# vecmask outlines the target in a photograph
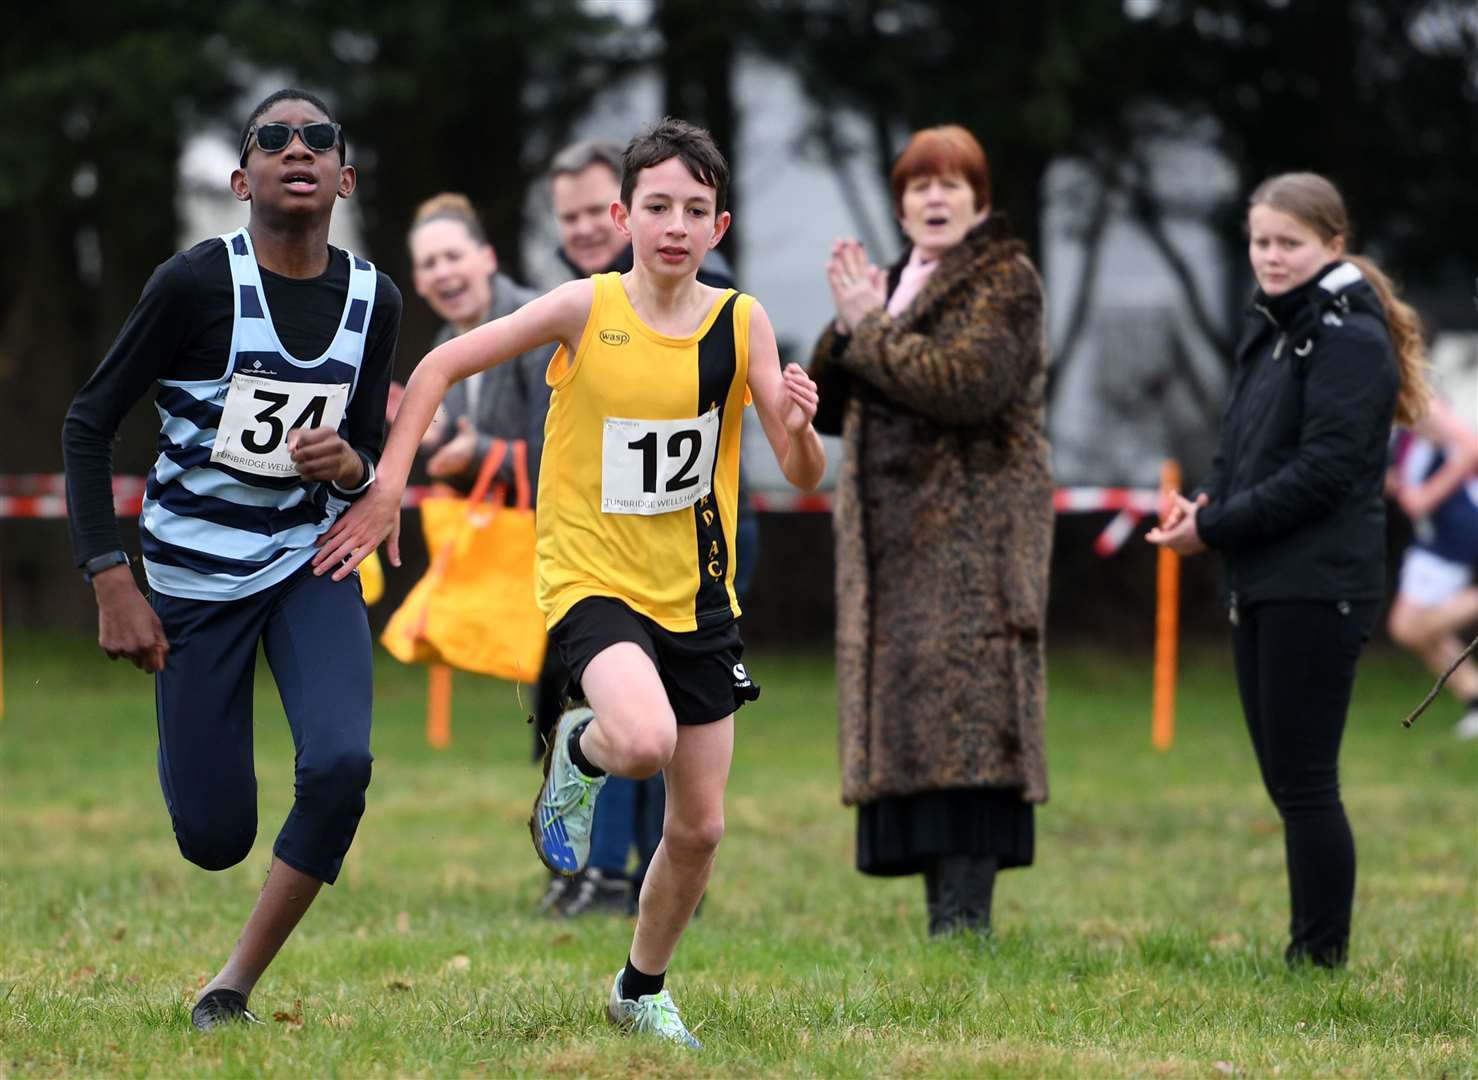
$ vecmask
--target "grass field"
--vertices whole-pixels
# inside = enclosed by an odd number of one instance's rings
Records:
[[[1002,877],[993,939],[927,940],[919,880],[865,880],[851,869],[853,816],[839,805],[831,669],[827,658],[750,657],[765,697],[742,714],[725,843],[703,914],[682,944],[668,985],[706,1048],[698,1055],[613,1034],[603,1020],[603,999],[628,944],[630,923],[609,915],[560,924],[530,914],[544,882],[524,828],[534,782],[522,710],[508,685],[458,676],[453,747],[433,752],[422,741],[423,675],[381,657],[370,806],[346,865],[252,998],[267,1027],[197,1035],[188,1028],[188,1002],[224,957],[260,883],[291,794],[291,743],[269,680],[257,684],[261,835],[244,865],[211,875],[178,858],[155,778],[152,684],[80,642],[33,638],[7,641],[6,712],[0,735],[0,1073],[8,1075],[563,1075],[1472,1076],[1478,1071],[1478,747],[1451,738],[1452,705],[1442,702],[1411,732],[1398,723],[1430,683],[1408,660],[1376,654],[1364,665],[1343,754],[1345,791],[1361,854],[1353,958],[1347,973],[1287,973],[1281,961],[1286,902],[1280,826],[1259,785],[1222,654],[1206,652],[1183,673],[1176,747],[1166,756],[1147,749],[1148,666],[1085,654],[1052,656],[1049,737],[1053,801],[1039,813],[1037,867]]]

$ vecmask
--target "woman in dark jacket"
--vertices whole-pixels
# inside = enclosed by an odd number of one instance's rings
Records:
[[[924,874],[930,933],[988,929],[996,871],[1033,862],[1035,806],[1048,796],[1043,733],[1046,689],[1043,638],[1053,511],[1042,403],[1046,362],[1041,288],[1036,272],[1002,214],[991,211],[987,162],[978,142],[962,128],[951,126],[916,132],[891,172],[894,207],[912,246],[890,275],[871,265],[856,242],[839,243],[828,267],[837,317],[816,346],[812,368],[822,386],[822,406],[845,441],[836,499],[838,705],[843,801],[858,807],[857,866],[873,875]]]
[[[1355,880],[1355,849],[1338,786],[1338,755],[1359,654],[1374,625],[1383,594],[1385,529],[1382,490],[1388,440],[1394,416],[1410,423],[1426,406],[1422,344],[1416,317],[1370,260],[1344,254],[1348,226],[1342,198],[1331,182],[1313,173],[1279,175],[1263,183],[1249,199],[1250,260],[1258,286],[1238,351],[1234,389],[1213,471],[1192,501],[1178,495],[1149,540],[1187,555],[1211,548],[1223,553],[1239,695],[1265,785],[1284,823],[1291,902],[1289,961],[1336,967],[1346,960]]]

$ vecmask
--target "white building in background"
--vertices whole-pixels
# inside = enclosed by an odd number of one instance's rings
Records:
[[[1478,333],[1445,332],[1436,334],[1431,351],[1434,386],[1473,430],[1478,430]]]
[[[1118,200],[1111,198],[1095,272],[1086,286],[1081,276],[1087,252],[1080,236],[1099,193],[1085,166],[1063,161],[1050,168],[1045,181],[1041,252],[1054,358],[1064,346],[1080,288],[1089,288],[1087,316],[1076,346],[1064,360],[1048,421],[1058,482],[1157,487],[1162,460],[1176,456],[1192,475],[1210,463],[1219,409],[1207,417],[1207,401],[1220,405],[1226,393],[1227,358],[1196,324],[1190,301],[1166,261]],[[1185,209],[1165,222],[1167,237],[1188,268],[1193,285],[1212,319],[1222,320],[1230,283],[1229,252],[1198,210],[1234,196],[1235,174],[1220,156],[1202,144],[1164,142],[1145,149],[1154,183],[1166,204]]]

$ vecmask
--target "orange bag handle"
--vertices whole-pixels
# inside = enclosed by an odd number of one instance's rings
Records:
[[[470,502],[480,502],[487,494],[493,477],[506,458],[511,446],[515,478],[515,507],[520,510],[529,510],[531,494],[528,470],[528,455],[526,440],[506,440],[494,438],[479,472],[477,480],[468,497]],[[502,504],[502,484],[493,488],[496,502]]]
[[[505,440],[493,439],[488,453],[481,467],[473,489],[469,494],[467,504],[469,508],[484,498],[492,478],[506,457],[507,445]],[[438,549],[430,552],[430,560],[425,580],[436,583],[444,576],[457,542],[455,537],[449,537]],[[418,615],[412,633],[414,640],[425,640],[430,605],[428,598]],[[499,485],[495,492],[500,492],[503,486]]]
[[[484,460],[473,488],[468,496],[469,502],[479,502],[484,498],[494,475],[505,459],[508,445],[505,440],[494,438],[491,442],[489,451]]]
[[[523,440],[516,440],[512,443],[516,490],[516,508],[520,510],[528,510],[530,505],[530,484],[528,472],[528,456],[527,443]]]

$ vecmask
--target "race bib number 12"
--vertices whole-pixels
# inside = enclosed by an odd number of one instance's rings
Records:
[[[719,431],[719,411],[715,409],[695,419],[649,420],[606,418],[604,426],[602,468],[602,513],[653,515],[685,509],[710,493]]]
[[[345,415],[350,387],[347,383],[321,384],[288,382],[237,373],[233,376],[210,458],[238,470],[264,476],[285,477],[297,475],[287,444],[287,433],[295,429],[325,426],[337,429]]]

